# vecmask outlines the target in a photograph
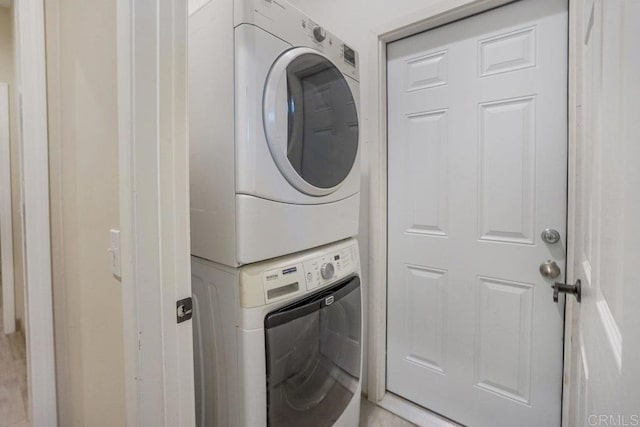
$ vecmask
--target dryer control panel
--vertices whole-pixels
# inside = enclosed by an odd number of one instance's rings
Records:
[[[285,0],[235,0],[234,5],[234,26],[248,23],[261,28],[280,38],[295,47],[303,46],[313,48],[323,53],[340,69],[342,73],[354,79],[359,82],[359,65],[357,51],[328,31],[320,24],[311,19]]]

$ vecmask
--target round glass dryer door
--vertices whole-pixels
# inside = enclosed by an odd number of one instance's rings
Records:
[[[266,136],[271,153],[279,169],[290,184],[300,191],[313,196],[322,196],[334,192],[350,173],[357,156],[359,136],[358,120],[355,99],[345,78],[338,68],[326,57],[314,50],[307,48],[294,48],[281,55],[272,67],[267,78],[264,95],[263,116]]]

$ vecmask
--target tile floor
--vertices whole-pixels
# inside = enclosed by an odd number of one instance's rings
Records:
[[[19,332],[6,336],[2,330],[3,326],[2,317],[2,305],[0,299],[0,427],[28,427],[27,416],[27,393],[26,370],[26,351],[24,335]]]
[[[360,427],[412,427],[416,425],[401,418],[382,408],[371,403],[367,399],[363,398],[361,404]]]

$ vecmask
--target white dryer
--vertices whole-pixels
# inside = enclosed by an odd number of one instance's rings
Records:
[[[315,247],[356,235],[358,231],[360,176],[358,55],[354,50],[283,0],[212,0],[201,6],[193,6],[189,18],[189,111],[191,189],[191,238],[193,255],[232,266],[255,262]]]
[[[237,268],[231,268],[192,256],[192,277],[194,321],[194,354],[196,397],[196,426],[201,427],[276,427],[357,427],[359,419],[362,367],[362,289],[357,241],[350,239],[304,252]]]

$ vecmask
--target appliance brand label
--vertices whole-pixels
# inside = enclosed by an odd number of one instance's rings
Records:
[[[282,269],[282,274],[285,275],[297,272],[297,267],[289,267],[291,268],[287,268],[283,270]]]

